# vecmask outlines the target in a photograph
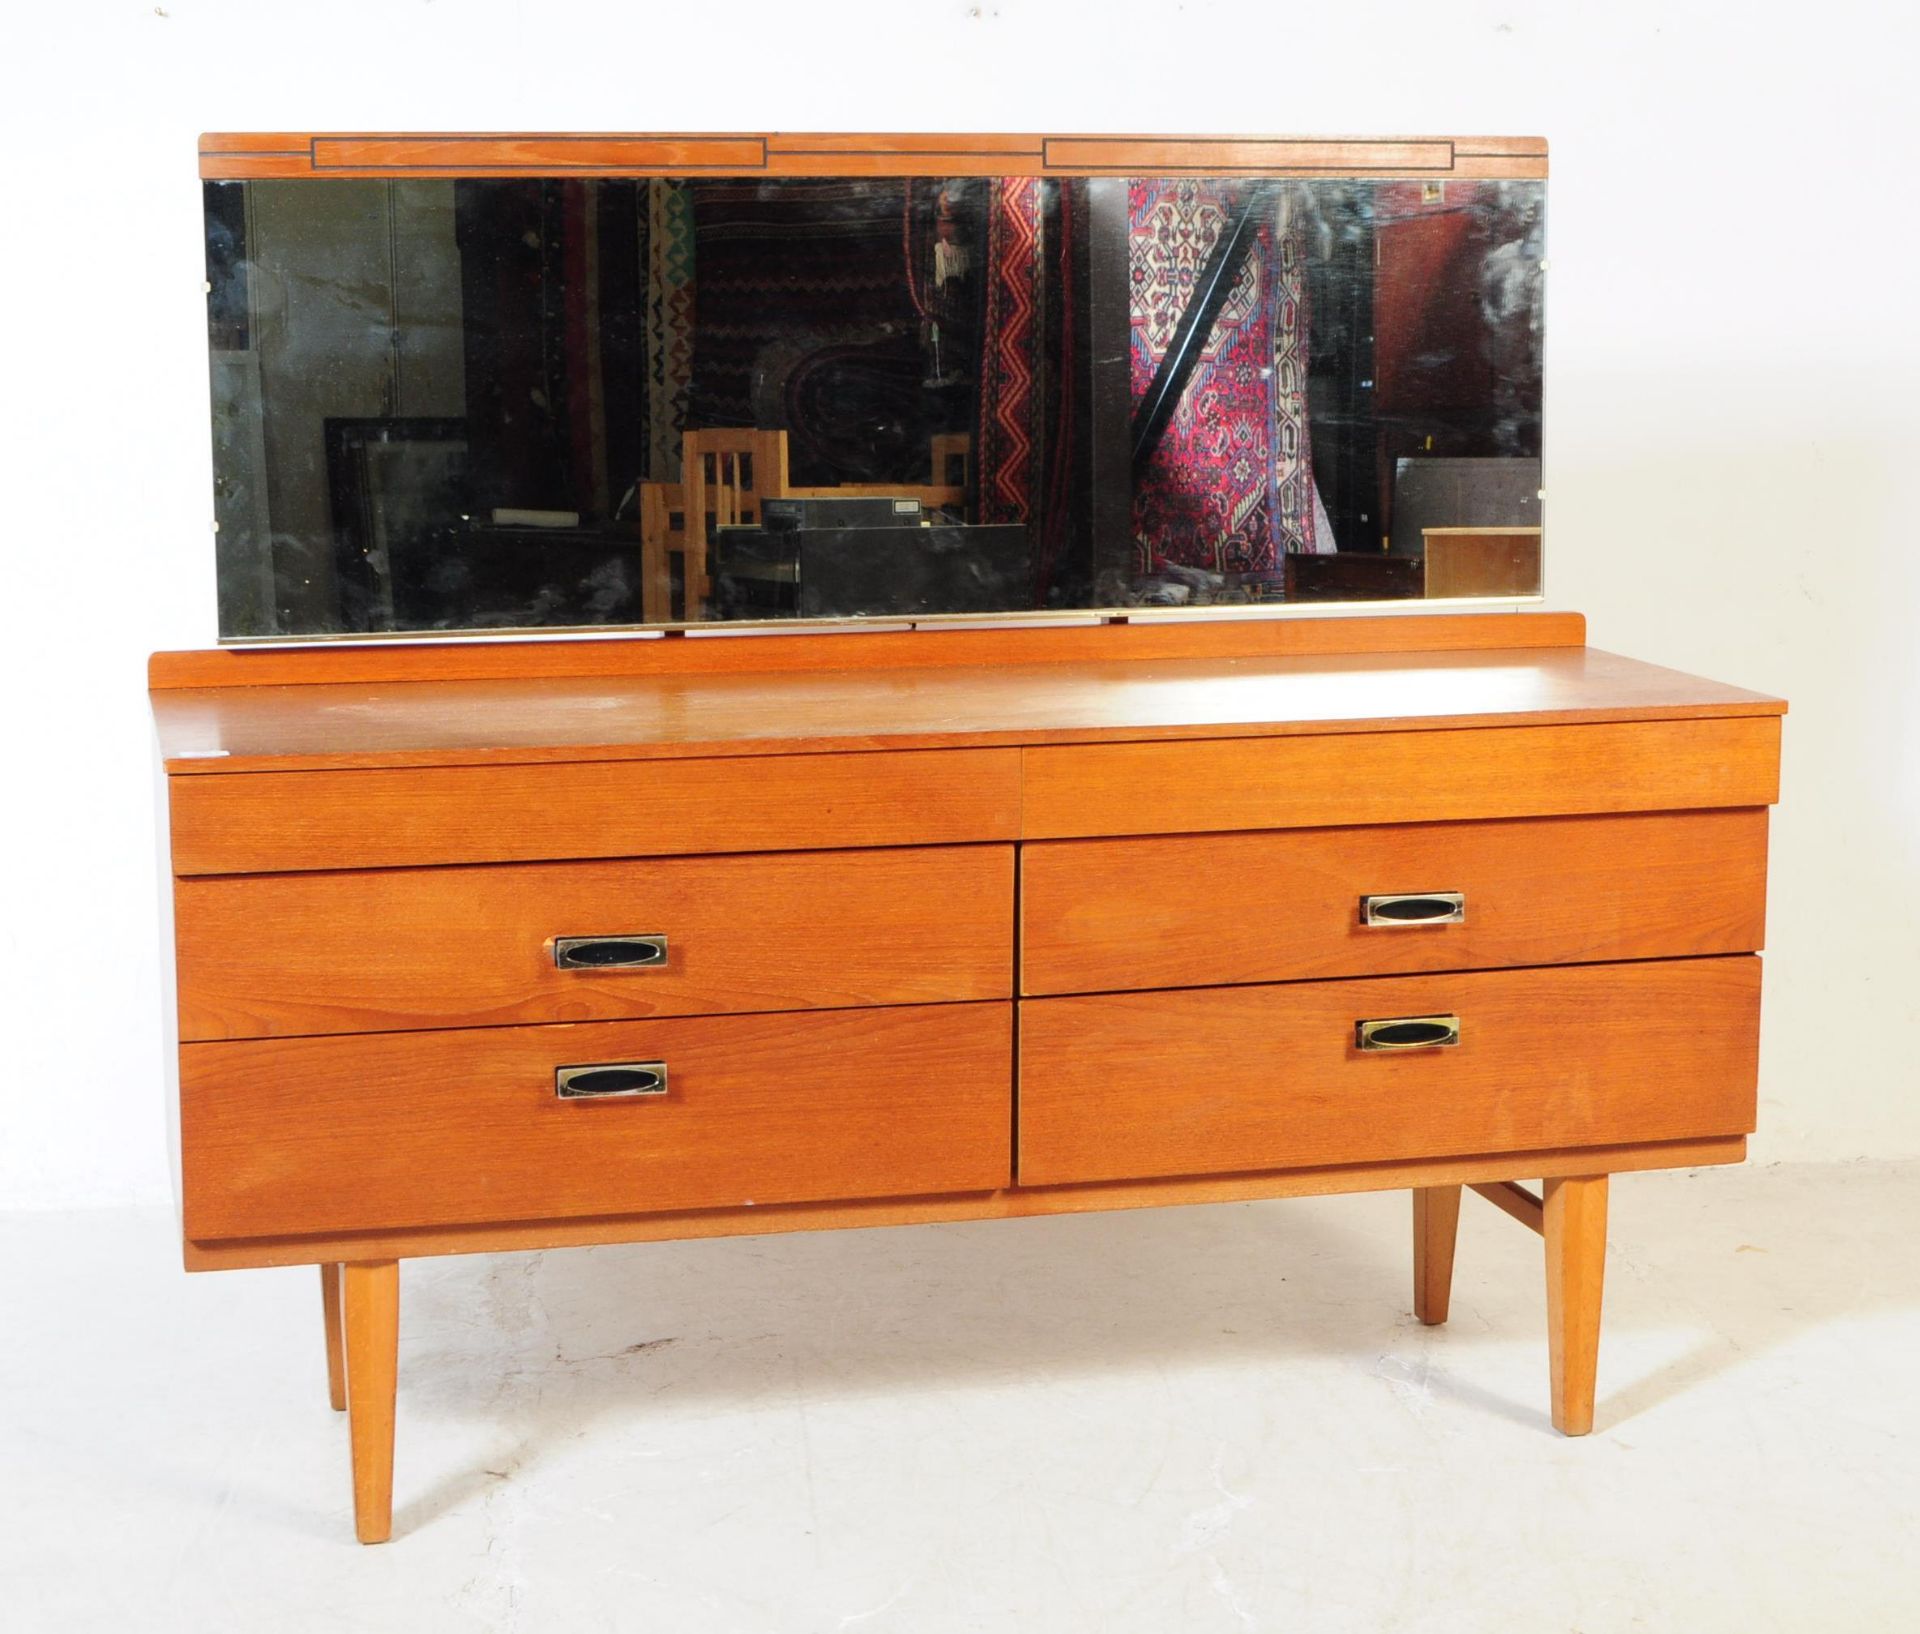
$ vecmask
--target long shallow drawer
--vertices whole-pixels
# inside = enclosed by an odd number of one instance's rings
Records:
[[[1010,1181],[1011,1004],[987,1004],[192,1044],[181,1048],[181,1123],[185,1233],[196,1241],[996,1189]],[[585,1066],[608,1071],[568,1085],[584,1098],[561,1098],[560,1075]]]
[[[1032,843],[1021,857],[1022,992],[1052,994],[1745,952],[1763,945],[1767,816],[1763,809]]]
[[[1764,806],[1777,800],[1780,719],[1768,716],[1393,731],[1034,747],[1025,751],[1022,835],[1035,839]]]
[[[675,760],[581,762],[371,770],[185,774],[168,777],[173,869],[187,875],[952,843],[1015,839],[1020,811],[1020,750],[956,749]]]
[[[1011,845],[189,878],[175,886],[180,1037],[190,1040],[992,999],[1011,993],[1014,884]]]
[[[1760,960],[1738,957],[1027,1000],[1019,1008],[1019,1179],[1033,1185],[1285,1168],[1686,1139],[1750,1132],[1754,1125]],[[1386,1045],[1444,1036],[1444,1017],[1458,1018],[1457,1044],[1362,1050],[1362,1024],[1405,1020],[1410,1026],[1374,1037]]]

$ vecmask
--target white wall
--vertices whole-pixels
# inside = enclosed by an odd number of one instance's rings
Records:
[[[214,633],[205,350],[194,138],[201,129],[1005,129],[1547,134],[1553,144],[1548,431],[1552,603],[1587,611],[1596,643],[1790,696],[1785,801],[1777,820],[1759,1155],[1784,1159],[1920,1153],[1920,1078],[1910,1036],[1920,1019],[1920,541],[1911,536],[1919,426],[1911,184],[1920,167],[1913,94],[1901,82],[1920,46],[1909,9],[1837,0],[1817,8],[1627,0],[1601,6],[1180,0],[867,0],[670,6],[573,0],[166,0],[165,4],[50,2],[10,13],[4,138],[9,159],[0,404],[7,818],[0,957],[7,1051],[0,1069],[0,1202],[60,1205],[164,1196],[151,775],[142,665],[150,648],[207,644]]]

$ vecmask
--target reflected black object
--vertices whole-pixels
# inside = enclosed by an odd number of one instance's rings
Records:
[[[1391,556],[1348,549],[1325,555],[1289,555],[1286,560],[1286,600],[1300,602],[1346,602],[1418,599],[1423,593],[1422,561],[1416,556]]]
[[[1421,556],[1425,529],[1432,527],[1538,526],[1540,519],[1541,466],[1538,459],[1409,457],[1396,460],[1391,525],[1392,550],[1396,555]]]
[[[1496,546],[1453,539],[1450,572],[1430,572],[1423,532],[1477,527],[1501,538],[1538,524],[1545,186],[1537,181],[1180,177],[305,178],[205,185],[220,623],[222,639],[634,625],[687,609],[686,585],[714,582],[695,619],[879,617],[1528,593],[1539,573],[1489,567]],[[708,516],[686,517],[680,458],[687,431],[781,432],[781,472],[757,472],[750,505],[708,487]],[[814,536],[781,552],[724,535],[732,519]],[[942,524],[888,553],[881,540],[914,503]]]
[[[606,524],[566,528],[501,526],[458,520],[421,534],[390,549],[393,610],[388,627],[398,630],[493,629],[529,626],[578,627],[631,625],[643,619],[636,534],[630,526]]]
[[[1450,899],[1435,897],[1428,898],[1410,897],[1378,904],[1371,910],[1373,918],[1413,923],[1450,917],[1458,911],[1458,905]]]
[[[600,939],[559,946],[556,950],[555,963],[561,968],[601,969],[610,968],[635,968],[663,964],[668,956],[663,942],[624,939]]]
[[[1250,184],[1244,191],[1195,280],[1192,295],[1173,337],[1134,413],[1130,462],[1136,477],[1150,462],[1168,423],[1188,387],[1195,368],[1214,335],[1216,324],[1245,268],[1259,228],[1259,209],[1273,198],[1273,184]]]
[[[1369,1041],[1376,1045],[1403,1046],[1444,1043],[1454,1035],[1454,1029],[1446,1023],[1435,1021],[1410,1021],[1376,1028],[1368,1034]]]
[[[1359,1021],[1355,1025],[1355,1043],[1361,1052],[1387,1052],[1456,1047],[1460,1042],[1460,1022],[1457,1016],[1445,1015]]]
[[[769,498],[762,503],[761,523],[769,532],[786,532],[801,529],[839,529],[918,526],[924,510],[919,499],[867,496],[847,498]]]
[[[558,1076],[557,1093],[562,1099],[583,1099],[618,1096],[656,1094],[662,1092],[665,1082],[663,1074],[655,1069],[630,1067],[607,1067],[592,1070],[562,1069]]]
[[[934,525],[909,527],[768,530],[757,528],[722,529],[716,534],[712,568],[717,616],[724,619],[906,617],[931,613],[1020,611],[1032,606],[1032,568],[1027,530],[1017,525],[987,526]]]

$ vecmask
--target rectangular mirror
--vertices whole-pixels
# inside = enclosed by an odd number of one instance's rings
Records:
[[[204,182],[221,638],[227,640],[802,620],[874,620],[1534,595],[1541,586],[1540,474],[1545,182],[1534,177],[1213,175],[1171,166],[1129,174],[264,176]]]

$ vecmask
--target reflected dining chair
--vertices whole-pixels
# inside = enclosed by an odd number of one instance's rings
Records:
[[[760,501],[788,493],[788,444],[786,431],[739,428],[711,428],[683,434],[682,476],[684,527],[684,618],[690,622],[703,618],[711,592],[709,553],[712,530],[720,526],[753,524],[758,521]]]

